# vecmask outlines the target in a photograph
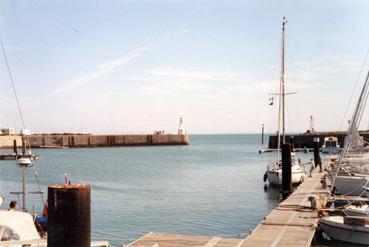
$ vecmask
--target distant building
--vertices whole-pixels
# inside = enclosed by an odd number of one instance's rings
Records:
[[[30,130],[26,129],[22,129],[20,132],[20,135],[32,135],[33,134]]]
[[[4,128],[0,129],[0,130],[3,136],[4,135],[15,135],[15,131],[14,128]]]

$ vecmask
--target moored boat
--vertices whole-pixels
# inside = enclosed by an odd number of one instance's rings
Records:
[[[320,219],[319,224],[323,231],[332,239],[341,241],[355,244],[359,244],[369,246],[369,227],[368,223],[369,219],[368,217],[360,217],[348,216],[344,217],[340,216],[332,216]]]
[[[363,196],[365,192],[365,187],[369,185],[369,177],[367,176],[361,176],[355,175],[357,176],[345,175],[339,175],[335,177],[335,181],[334,186],[339,194],[346,195],[359,196]]]
[[[278,132],[277,130],[278,138],[278,150],[277,159],[278,160],[267,166],[267,170],[264,176],[264,181],[268,180],[269,185],[282,185],[282,161],[280,160],[281,144],[286,144],[285,137],[285,96],[294,93],[285,93],[285,74],[284,61],[285,53],[284,55],[285,35],[285,25],[288,23],[284,16],[282,23],[282,44],[281,63],[280,86],[280,91],[277,95],[279,96],[278,126]],[[303,164],[301,164],[300,160],[295,158],[293,153],[291,154],[292,158],[291,167],[291,179],[293,184],[296,184],[302,182],[305,176],[305,170]]]
[[[338,143],[338,138],[333,136],[328,136],[330,137],[325,137],[324,140],[321,150],[322,153],[335,154],[337,154],[338,153],[340,149],[340,145]]]
[[[360,207],[351,207],[347,208],[344,210],[344,214],[348,216],[358,216],[369,217],[369,205],[364,205]]]

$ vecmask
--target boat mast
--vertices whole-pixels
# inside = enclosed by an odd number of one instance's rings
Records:
[[[285,79],[284,81],[285,75],[285,63],[284,65],[285,59],[285,26],[287,22],[286,18],[284,17],[283,16],[282,27],[282,40],[281,59],[281,72],[280,79],[281,87],[281,91],[282,111],[282,144],[285,144]]]
[[[284,42],[285,42],[284,36],[285,32],[285,25],[287,22],[285,17],[283,17],[282,24],[281,45],[281,63],[280,80],[279,99],[278,121],[278,134],[277,132],[278,138],[278,142],[277,146],[278,152],[278,161],[279,159],[279,154],[281,143],[281,117],[282,119],[282,144],[285,144],[285,106],[284,108],[285,100],[284,69],[284,60],[285,46]]]

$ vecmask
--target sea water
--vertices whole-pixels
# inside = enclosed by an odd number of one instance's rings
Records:
[[[92,238],[96,240],[107,240],[114,246],[119,246],[123,243],[128,243],[151,231],[159,231],[186,234],[218,236],[236,238],[244,238],[270,211],[280,199],[279,189],[264,190],[263,176],[267,165],[276,159],[276,153],[259,154],[258,150],[263,147],[260,135],[190,135],[190,146],[127,147],[59,149],[37,149],[31,150],[41,156],[33,168],[27,170],[27,190],[40,190],[35,174],[36,169],[41,190],[47,192],[47,185],[64,182],[64,173],[72,183],[87,183],[91,185]],[[10,191],[19,191],[21,187],[21,170],[17,168],[14,161],[1,161],[0,166],[0,193],[5,194],[5,201],[1,208],[6,208],[11,200],[17,200],[20,206],[21,198],[9,194]],[[28,195],[27,202],[29,210],[34,206],[37,212],[42,212],[42,199],[36,195]],[[312,158],[313,154],[299,154],[303,161]]]

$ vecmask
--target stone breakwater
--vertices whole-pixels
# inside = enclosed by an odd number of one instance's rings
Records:
[[[36,135],[21,136],[17,135],[7,136],[0,136],[0,148],[12,148],[15,139],[19,148],[22,144],[22,141],[24,141],[33,148],[72,148],[95,147],[133,146],[147,146],[170,145],[189,145],[189,139],[188,135],[175,135],[171,134],[151,135],[102,135],[80,134],[34,134]]]

